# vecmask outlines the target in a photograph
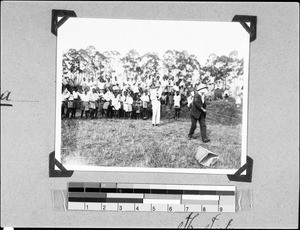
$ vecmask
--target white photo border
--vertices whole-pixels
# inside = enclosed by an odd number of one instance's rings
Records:
[[[93,166],[63,165],[67,170],[82,171],[112,172],[122,172],[145,173],[176,173],[199,174],[235,174],[238,169],[209,169],[211,168],[202,169],[190,168],[192,169],[182,168],[152,168],[130,167],[113,167]],[[56,52],[57,56],[56,63],[57,68],[56,75],[56,101],[55,144],[55,158],[61,163],[61,92],[62,78],[60,77],[62,73],[62,57],[61,53],[62,49],[61,45],[59,41],[60,28],[64,26],[64,24],[59,28],[57,30],[57,48]],[[241,166],[241,167],[247,162],[248,140],[248,118],[249,88],[249,72],[250,64],[249,66],[250,52],[250,34],[249,36],[249,46],[247,46],[247,51],[248,57],[244,56],[244,71],[243,100],[242,128]],[[124,20],[145,21],[159,21],[156,20],[126,19],[103,19],[106,20]],[[65,23],[69,20],[88,19],[86,18],[69,18]],[[162,21],[179,22],[184,22],[182,21],[168,20],[158,20]],[[196,21],[198,22],[209,22],[214,23],[217,21]],[[236,23],[241,24],[238,22],[220,22],[223,23]],[[241,29],[248,33],[244,28],[240,25]],[[194,21],[184,21],[185,22],[196,22]],[[240,175],[244,175],[247,173],[244,172]],[[96,18],[100,20],[104,18],[102,18]],[[90,19],[96,19],[94,18],[87,18]]]

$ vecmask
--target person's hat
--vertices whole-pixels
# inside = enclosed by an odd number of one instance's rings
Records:
[[[197,90],[198,91],[206,88],[207,89],[208,88],[204,83],[203,85],[202,83],[198,85]]]

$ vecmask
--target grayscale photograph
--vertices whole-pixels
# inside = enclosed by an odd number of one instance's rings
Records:
[[[56,156],[67,169],[87,170],[175,172],[196,173],[230,173],[241,167],[246,160],[247,132],[247,108],[249,52],[249,35],[238,22],[216,22],[101,19],[70,18],[58,31],[57,48]]]

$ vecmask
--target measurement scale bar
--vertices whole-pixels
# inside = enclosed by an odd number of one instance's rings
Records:
[[[68,210],[112,211],[132,211],[137,212],[141,211],[156,212],[235,212],[235,198],[236,190],[235,186],[219,186],[197,185],[182,185],[160,184],[141,184],[119,183],[76,182],[70,182],[68,185]]]

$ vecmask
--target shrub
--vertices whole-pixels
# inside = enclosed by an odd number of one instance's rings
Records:
[[[207,115],[206,119],[213,123],[225,125],[232,125],[241,124],[242,122],[242,110],[241,108],[237,108],[234,99],[228,98],[228,100],[207,101]],[[166,105],[162,105],[161,118],[164,119],[173,119],[175,113],[174,108]],[[186,119],[190,118],[190,112],[189,107],[185,106],[181,108],[180,113],[180,118],[186,118]]]
[[[225,100],[209,101],[207,104],[207,119],[215,123],[217,123],[225,125],[232,125],[241,124],[242,122],[242,112],[241,108],[237,108],[234,100]]]

